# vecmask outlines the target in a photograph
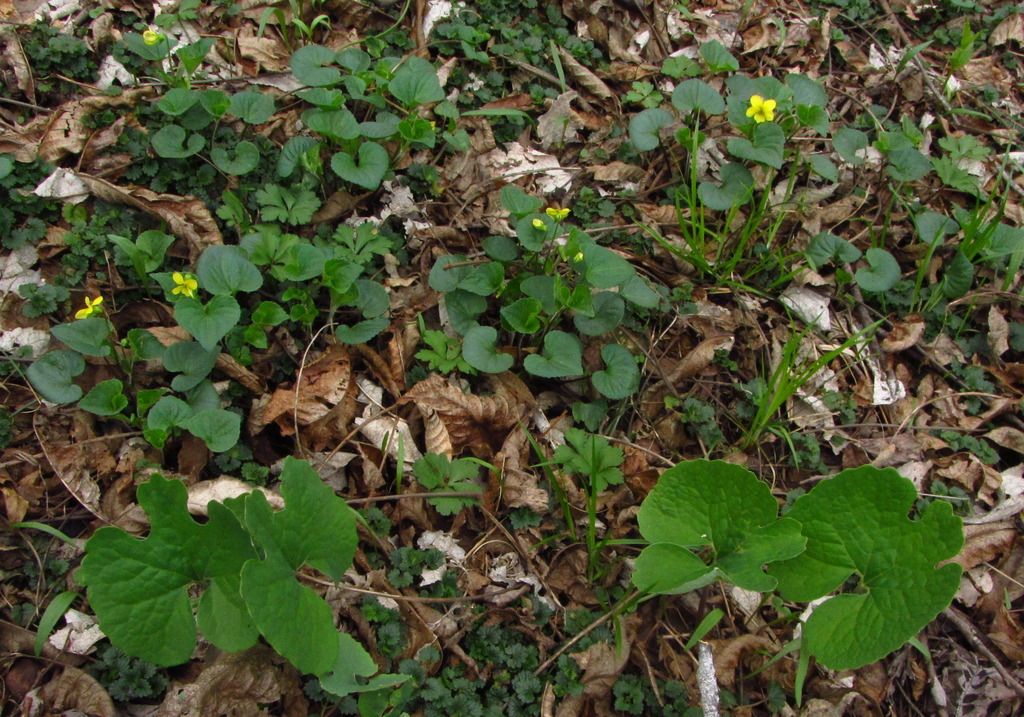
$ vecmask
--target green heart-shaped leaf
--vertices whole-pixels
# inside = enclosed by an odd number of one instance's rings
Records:
[[[596,336],[604,334],[616,328],[621,322],[625,313],[625,302],[619,294],[614,292],[600,292],[592,296],[593,316],[587,316],[582,313],[576,313],[573,317],[574,326],[583,334],[589,336]]]
[[[679,84],[673,92],[671,100],[674,107],[684,114],[689,114],[697,109],[708,115],[719,114],[725,111],[725,103],[720,93],[707,83],[698,79],[689,79]]]
[[[179,324],[189,332],[204,349],[212,351],[217,347],[218,343],[239,321],[241,314],[240,306],[233,297],[220,295],[212,298],[210,302],[204,304],[195,299],[187,298],[180,299],[175,303],[174,315]]]
[[[248,124],[257,125],[267,122],[274,113],[275,105],[273,98],[269,95],[255,90],[246,90],[232,95],[228,112],[238,117]]]
[[[227,174],[237,176],[245,175],[253,170],[258,166],[260,158],[259,150],[255,144],[246,140],[242,140],[234,147],[235,155],[233,159],[224,148],[217,146],[211,152],[211,159],[217,167]]]
[[[47,353],[31,364],[26,371],[27,376],[35,389],[45,400],[58,404],[67,404],[78,400],[83,394],[82,389],[73,383],[73,379],[85,370],[85,362],[78,352],[67,350],[58,350]]]
[[[213,245],[204,250],[197,264],[196,273],[200,283],[205,290],[216,295],[231,295],[237,292],[254,292],[262,286],[263,276],[241,248],[231,245]]]
[[[650,592],[671,594],[688,591],[720,577],[746,589],[764,592],[774,589],[777,580],[764,572],[765,564],[793,558],[802,552],[807,541],[802,535],[798,521],[778,517],[778,505],[768,486],[746,469],[720,461],[691,460],[681,463],[663,474],[642,504],[638,516],[641,535],[651,543],[639,556],[633,578],[637,587]],[[709,565],[696,553],[706,553],[712,558]]]
[[[89,317],[84,319],[79,319],[68,323],[55,325],[50,329],[53,336],[72,349],[83,355],[101,357],[111,355],[112,347],[108,339],[111,327],[107,319],[100,317]]]
[[[200,99],[200,93],[191,89],[181,88],[172,88],[165,93],[156,104],[159,109],[165,114],[169,116],[176,117],[183,115],[197,103]]]
[[[387,87],[392,95],[407,108],[413,108],[419,105],[442,101],[445,96],[444,91],[440,84],[435,68],[427,61],[415,55],[411,55],[399,69]]]
[[[953,563],[935,567],[957,554],[963,543],[962,521],[952,513],[949,502],[935,501],[927,505],[916,520],[907,518],[918,497],[913,484],[894,470],[868,466],[844,471],[820,483],[794,503],[786,517],[800,522],[807,544],[804,554],[769,566],[769,574],[777,578],[779,592],[788,600],[811,601],[838,590],[852,575],[860,576],[857,591],[835,596],[817,607],[804,626],[804,646],[824,664],[835,670],[854,669],[880,659],[910,639],[949,604],[960,583],[961,567]]]
[[[312,87],[324,87],[338,83],[341,79],[341,72],[335,67],[325,67],[335,61],[336,53],[328,48],[320,45],[313,44],[303,46],[293,53],[290,61],[292,72],[299,82]]]
[[[654,108],[641,111],[632,117],[629,124],[629,139],[638,151],[650,151],[658,147],[660,143],[660,130],[672,122],[672,115],[666,111],[659,108]]]
[[[219,350],[206,350],[195,341],[182,341],[168,347],[162,357],[164,368],[169,371],[183,374],[172,379],[171,386],[174,390],[182,392],[190,390],[202,382],[214,367],[219,356]]]
[[[809,244],[805,254],[812,267],[817,270],[833,261],[841,263],[851,263],[858,260],[861,256],[861,251],[848,241],[826,231],[815,235]]]
[[[128,398],[124,395],[122,382],[118,379],[109,379],[96,384],[79,402],[79,408],[99,416],[115,416],[121,413],[128,405]]]
[[[867,250],[864,257],[870,268],[859,268],[855,274],[855,280],[862,290],[878,293],[883,293],[889,291],[898,282],[901,275],[901,270],[898,263],[891,253],[884,249],[875,247]]]
[[[332,170],[342,179],[371,191],[376,190],[380,185],[390,166],[390,160],[387,150],[382,146],[373,142],[365,142],[358,148],[357,159],[345,152],[339,152],[334,154],[331,160]]]
[[[202,135],[194,133],[189,135],[184,128],[175,124],[168,124],[153,134],[150,139],[153,148],[160,157],[177,159],[186,158],[196,154],[205,147],[206,141]]]
[[[511,355],[498,351],[496,346],[497,332],[493,327],[483,326],[474,326],[466,332],[463,340],[462,355],[468,364],[477,370],[487,373],[501,373],[510,369],[515,361]]]
[[[240,435],[241,417],[236,413],[222,409],[209,409],[200,411],[182,421],[180,425],[192,434],[203,441],[212,452],[219,453],[229,450],[237,443]]]
[[[545,336],[543,353],[528,355],[524,361],[524,368],[533,375],[545,378],[562,378],[583,375],[582,360],[582,348],[578,339],[570,334],[555,330]]]
[[[527,297],[518,300],[502,308],[500,312],[501,316],[515,332],[531,334],[539,330],[541,326],[540,315],[542,311],[542,306],[539,300]]]
[[[313,109],[304,113],[302,117],[303,121],[311,131],[315,132],[335,142],[346,142],[358,138],[360,134],[360,126],[354,115],[346,109],[331,110],[327,109]]]
[[[385,317],[376,317],[358,322],[350,326],[346,325],[339,325],[336,331],[337,338],[343,343],[350,345],[360,344],[365,343],[377,335],[389,325],[389,320]]]
[[[606,367],[594,373],[591,379],[594,386],[603,396],[614,400],[623,399],[635,393],[639,386],[640,378],[640,371],[632,354],[625,348],[617,344],[608,344],[602,347],[601,355]]]
[[[782,168],[785,135],[781,127],[773,122],[764,122],[759,124],[754,128],[752,140],[744,138],[733,138],[728,141],[727,146],[728,152],[734,156],[778,169]]]

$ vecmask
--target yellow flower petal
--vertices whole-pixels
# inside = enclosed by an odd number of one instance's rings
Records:
[[[162,36],[157,32],[151,29],[148,29],[142,33],[143,43],[148,46],[153,46],[157,44],[162,40]]]
[[[531,223],[534,228],[538,230],[543,230],[547,228],[546,223],[542,219],[538,218],[534,218]]]

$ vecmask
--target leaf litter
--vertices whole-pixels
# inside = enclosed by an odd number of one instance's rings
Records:
[[[453,576],[468,598],[485,597],[496,609],[482,618],[403,601],[420,596],[414,588],[396,589],[383,568],[358,558],[359,583],[397,599],[421,646],[438,643],[449,664],[476,664],[477,676],[489,673],[459,642],[476,624],[509,625],[546,647],[545,658],[570,639],[568,610],[608,611],[607,595],[638,553],[617,545],[604,548],[611,569],[600,584],[586,583],[586,554],[571,536],[585,509],[585,487],[551,461],[582,395],[577,387],[501,374],[471,383],[434,372],[406,388],[415,345],[404,351],[396,346],[387,359],[322,341],[282,376],[262,356],[249,368],[223,353],[216,366],[255,396],[245,418],[259,464],[271,469],[295,444],[319,459],[323,478],[350,498],[391,498],[400,455],[407,471],[423,451],[492,462],[482,504],[491,517],[472,509],[445,519],[421,501],[380,501],[398,527],[388,547],[440,548],[445,568],[424,569],[421,589]],[[880,344],[831,365],[785,404],[793,432],[773,431],[754,449],[730,448],[723,456],[772,480],[776,499],[810,487],[820,475],[867,463],[893,465],[915,478],[928,517],[936,504],[967,508],[965,547],[953,559],[966,569],[954,603],[967,614],[971,633],[994,647],[986,652],[943,617],[925,630],[930,660],[908,649],[880,664],[890,674],[876,690],[871,665],[846,674],[812,673],[802,710],[784,704],[782,714],[843,714],[870,695],[901,715],[928,693],[943,714],[956,698],[966,714],[1008,713],[1022,699],[1004,672],[1021,681],[1019,601],[1024,598],[1024,557],[1018,537],[1024,428],[1019,419],[1021,310],[1017,295],[1004,291],[1000,299],[972,305],[974,347],[960,335],[933,332],[922,314],[893,315]],[[763,76],[796,67],[821,75],[842,98],[834,110],[849,119],[884,92],[910,116],[931,82],[965,94],[985,85],[995,89],[1007,113],[1019,110],[1018,70],[997,53],[974,57],[950,75],[936,47],[919,50],[925,76],[902,48],[850,41],[832,29],[845,18],[766,2],[750,17],[734,2],[691,8],[692,21],[675,9],[589,6],[565,1],[558,10],[571,19],[573,37],[591,40],[613,61],[604,68],[584,65],[562,47],[555,48],[566,78],[543,108],[519,95],[495,98],[493,106],[527,107],[537,125],[514,140],[497,140],[487,122],[463,120],[473,151],[464,155],[418,157],[438,170],[445,192],[437,201],[415,204],[397,186],[377,217],[395,216],[424,243],[422,276],[397,262],[392,265],[391,290],[425,285],[429,251],[453,239],[475,248],[476,233],[510,233],[496,191],[509,182],[580,211],[588,175],[610,206],[634,208],[645,222],[665,226],[668,242],[685,247],[674,208],[651,198],[669,175],[668,158],[613,157],[623,142],[608,131],[638,109],[619,104],[630,83],[654,76],[667,56],[698,58],[697,45],[716,39],[739,55],[744,69]],[[739,385],[772,369],[771,347],[812,327],[802,355],[814,356],[867,323],[839,294],[834,275],[766,297],[736,282],[726,289],[706,285],[688,263],[646,256],[638,223],[613,210],[605,224],[623,255],[666,283],[687,310],[668,323],[634,326],[632,340],[649,354],[641,400],[603,426],[629,448],[624,483],[602,502],[600,529],[615,537],[636,538],[636,507],[656,481],[651,464],[709,455],[699,430],[709,419],[687,422],[668,399],[692,397],[724,415],[757,389]],[[619,639],[600,640],[568,654],[578,670],[577,691],[558,695],[553,715],[612,714],[624,673],[655,685],[674,678],[696,693],[696,675],[682,644],[711,606],[734,607],[741,612],[713,628],[710,639],[720,686],[767,699],[773,687],[792,695],[795,667],[786,660],[764,664],[791,636],[764,617],[769,613],[705,587],[695,599],[646,603],[627,619],[612,618]],[[37,407],[16,419],[14,437],[2,450],[4,504],[8,520],[45,520],[85,535],[105,523],[144,533],[148,523],[136,502],[136,487],[150,475],[135,463],[160,457],[83,412]],[[37,187],[39,197],[131,207],[149,215],[179,239],[173,251],[193,262],[207,245],[230,242],[204,198],[136,185],[101,164],[127,129],[121,124],[102,137],[84,121],[95,112],[132,110],[155,96],[151,89],[128,89],[117,96],[73,94],[54,107],[18,116],[5,104],[0,149],[26,163],[37,156],[67,165]],[[305,714],[309,703],[296,672],[264,647],[242,653],[201,656],[173,680],[156,714],[267,714]],[[294,92],[281,31],[257,35],[255,10],[249,9],[220,32],[237,41],[238,57],[222,61],[217,73]],[[804,242],[818,231],[848,223],[867,232],[871,222],[860,219],[883,206],[869,197],[888,190],[877,174],[843,174],[839,185],[860,182],[867,200],[802,187]],[[116,714],[103,686],[70,665],[45,674],[32,691],[19,690],[23,707]],[[214,465],[209,451],[181,452],[179,469],[191,461],[188,510],[201,515],[208,503],[255,489]],[[20,287],[41,284],[56,272],[55,256],[28,248],[5,250],[2,278],[5,303],[20,301]],[[2,69],[10,91],[33,106],[39,99],[23,50],[5,43]],[[7,306],[1,344],[8,353],[41,342],[34,326]],[[991,49],[1021,46],[1021,15],[1010,12],[990,30]],[[821,437],[821,461],[809,470],[789,461],[796,435]],[[517,600],[523,595],[556,614],[554,631],[542,630]],[[424,39],[450,18],[432,2],[416,16]],[[30,551],[5,540],[3,570],[25,570]],[[913,27],[915,5],[887,10],[886,24]],[[27,384],[11,381],[7,406],[33,406]],[[346,197],[332,218],[371,209],[373,199]],[[5,605],[34,604],[32,589],[4,586]],[[77,8],[52,2],[38,11],[59,25]],[[974,389],[965,366],[998,380],[998,389]],[[127,68],[110,62],[101,80],[129,85]],[[983,162],[964,166],[984,184],[999,174]],[[283,112],[266,132],[281,142],[289,122]],[[979,440],[996,447],[994,464],[973,452]],[[0,3],[3,16],[31,13],[25,4]],[[935,186],[936,207],[955,204],[947,188]],[[86,368],[90,383],[106,376],[98,360]],[[512,510],[534,514],[523,526],[508,523]],[[910,251],[897,255],[909,276],[917,269]],[[743,706],[732,714],[765,714],[761,707]],[[827,73],[835,56],[850,70]],[[710,172],[713,141],[700,158]],[[1012,190],[1005,213],[1020,212]],[[519,87],[531,72],[512,69]],[[279,347],[304,338],[279,335]],[[279,507],[274,489],[258,488]],[[1001,408],[994,394],[1014,399]]]

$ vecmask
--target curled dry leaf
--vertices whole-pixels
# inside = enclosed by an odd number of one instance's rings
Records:
[[[206,516],[208,505],[211,501],[222,501],[248,494],[256,490],[263,493],[272,507],[279,510],[284,508],[284,503],[282,498],[272,491],[229,476],[221,476],[216,479],[196,482],[188,488],[188,497],[187,506],[190,514]]]
[[[499,452],[494,456],[493,463],[498,469],[499,488],[503,502],[510,508],[525,507],[538,514],[544,514],[548,511],[549,497],[548,492],[539,485],[539,480],[537,475],[523,469],[523,462],[526,456],[528,447],[527,434],[525,430],[512,430],[508,434]]]
[[[424,421],[424,436],[425,448],[427,452],[445,456],[450,459],[454,456],[453,446],[447,429],[435,410],[429,407],[422,408],[418,407]]]
[[[987,562],[992,562],[999,556],[1005,554],[1012,546],[1016,537],[1016,530],[1012,521],[1007,520],[994,523],[980,524],[968,524],[964,526],[964,545],[961,552],[951,561],[961,565],[966,571]]]
[[[139,101],[154,94],[153,88],[130,89],[118,96],[103,95],[88,97],[63,103],[52,113],[45,116],[46,123],[39,138],[37,150],[38,157],[54,164],[69,154],[77,154],[83,150],[94,130],[85,125],[84,120],[94,113],[108,109],[117,109],[135,106]]]
[[[118,475],[117,462],[105,440],[96,440],[90,415],[82,411],[61,412],[44,409],[34,413],[33,425],[38,442],[55,473],[67,489],[83,507],[106,523],[119,526],[130,532],[139,533],[148,525],[144,512],[134,501],[134,483],[130,475]]]
[[[581,87],[600,99],[617,102],[617,94],[600,78],[563,48],[559,47],[559,53],[562,64],[567,69],[569,74]]]
[[[196,262],[203,250],[209,246],[223,243],[223,239],[216,222],[203,201],[195,197],[160,194],[142,187],[128,185],[118,186],[98,177],[80,173],[78,177],[85,183],[92,195],[108,203],[128,205],[165,222],[170,232],[188,243],[190,263]]]
[[[490,379],[494,395],[483,397],[465,392],[451,380],[437,374],[433,374],[406,392],[400,403],[413,403],[422,411],[429,409],[434,411],[447,429],[455,455],[467,449],[480,458],[488,459],[494,455],[494,447],[502,444],[509,429],[525,416],[528,403],[532,398],[520,382],[503,375]]]
[[[778,647],[770,639],[762,635],[751,634],[747,633],[733,638],[707,641],[712,645],[714,657],[715,671],[721,684],[728,689],[732,689],[736,680],[736,671],[745,655],[756,650],[765,650],[770,651]]]
[[[342,402],[350,391],[352,376],[351,362],[346,347],[340,344],[333,344],[319,358],[304,367],[299,377],[298,387],[280,387],[250,415],[248,426],[251,433],[255,434],[272,422],[276,422],[284,435],[293,435],[295,423],[304,427],[326,416],[331,410]]]
[[[884,352],[894,353],[906,350],[915,346],[924,335],[925,323],[922,317],[917,314],[895,322],[894,327],[881,342],[881,347]]]
[[[6,31],[0,34],[0,42],[4,46],[2,58],[13,73],[17,88],[23,92],[28,101],[34,104],[36,100],[34,80],[29,62],[19,38],[15,32]]]
[[[401,452],[406,468],[423,456],[413,438],[408,424],[403,419],[385,414],[355,417],[354,422],[360,431],[371,443],[397,461]]]
[[[258,646],[242,652],[221,654],[211,665],[205,667],[194,682],[173,684],[154,717],[204,717],[208,715],[231,715],[235,717],[258,717],[267,714],[266,705],[276,705],[275,713],[291,717],[306,717],[308,705],[303,693],[298,675],[292,667],[266,647]]]
[[[66,666],[58,677],[48,682],[37,691],[28,695],[23,703],[23,714],[65,714],[75,711],[97,717],[116,717],[117,712],[110,696],[101,684],[89,674],[74,667]],[[38,708],[32,707],[24,711],[25,703],[30,700],[38,704]]]

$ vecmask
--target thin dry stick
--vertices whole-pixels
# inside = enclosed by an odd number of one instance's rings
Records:
[[[1020,696],[1024,696],[1024,686],[1013,677],[996,656],[980,638],[977,634],[975,628],[965,616],[952,606],[943,611],[942,615],[950,621],[972,645],[976,649],[988,659],[1009,688]]]
[[[541,674],[569,649],[622,610],[627,605],[633,601],[640,594],[640,590],[635,590],[618,602],[613,608],[590,624],[564,644],[535,670],[533,674],[538,677]]]
[[[317,331],[307,344],[302,354],[296,379],[292,410],[293,426],[297,451],[301,458],[305,453],[302,443],[298,417],[298,407],[300,395],[302,377],[308,355],[320,334],[332,324],[327,323]]]
[[[719,717],[719,691],[711,647],[707,642],[701,641],[698,646],[698,662],[697,677],[701,706],[704,717]]]

